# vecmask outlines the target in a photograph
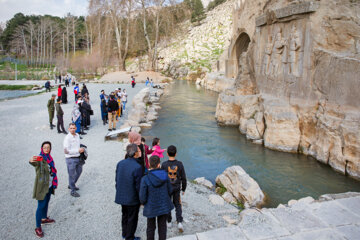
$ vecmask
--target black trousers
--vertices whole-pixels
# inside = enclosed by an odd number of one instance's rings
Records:
[[[172,200],[175,207],[176,216],[176,220],[178,223],[183,222],[182,211],[181,198],[180,194],[180,190],[175,190],[171,195]],[[171,222],[172,220],[171,212],[169,212],[167,219],[168,222]]]
[[[147,231],[146,229],[147,236],[147,240],[154,240],[155,238],[156,223],[156,219],[157,219],[158,229],[159,240],[166,240],[167,227],[166,222],[167,218],[167,214],[163,215],[162,215],[152,218],[147,218]]]
[[[140,205],[130,206],[122,205],[122,237],[126,239],[127,240],[133,240],[135,236],[135,233],[137,228],[138,220],[138,216]]]
[[[57,115],[57,131],[60,132],[62,131],[65,132],[64,124],[63,120],[63,116],[59,115]],[[62,130],[59,129],[61,128]]]

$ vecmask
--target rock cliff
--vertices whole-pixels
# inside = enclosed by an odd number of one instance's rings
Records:
[[[229,46],[231,37],[233,0],[229,0],[224,3],[216,7],[212,10],[206,13],[206,17],[198,26],[194,26],[188,21],[183,24],[179,29],[179,34],[173,38],[170,42],[163,42],[160,44],[159,55],[160,60],[159,63],[159,68],[175,78],[184,78],[191,72],[196,72],[199,68],[201,71],[210,72],[216,70],[224,70],[225,66],[223,62],[220,66],[216,62],[220,59],[224,59],[225,55],[224,52]]]
[[[360,179],[360,93],[360,23],[360,2],[347,0],[292,1],[288,0],[249,1],[239,0],[234,3],[232,38],[225,61],[225,78],[229,80],[233,79],[232,87],[222,92],[219,97],[216,112],[216,120],[222,124],[239,126],[239,130],[246,135],[248,139],[272,149],[289,152],[298,152],[311,156],[344,174]]]

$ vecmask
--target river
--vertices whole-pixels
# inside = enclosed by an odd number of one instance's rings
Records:
[[[239,165],[252,177],[256,180],[268,197],[266,207],[275,207],[280,203],[286,203],[291,199],[297,199],[308,196],[316,198],[325,193],[338,193],[350,191],[360,192],[360,182],[337,173],[328,166],[320,163],[313,158],[298,154],[293,154],[273,151],[252,143],[234,127],[219,127],[214,119],[218,94],[212,91],[205,90],[185,81],[177,81],[166,90],[170,92],[163,96],[160,102],[162,107],[158,118],[151,129],[144,130],[142,134],[147,140],[147,144],[151,145],[153,136],[159,137],[161,141],[161,147],[165,148],[169,145],[175,145],[178,150],[177,159],[183,161],[188,179],[194,179],[198,177],[204,177],[214,182],[217,175],[221,174],[228,166]]]

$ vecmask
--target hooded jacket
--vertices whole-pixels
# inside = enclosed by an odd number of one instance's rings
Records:
[[[172,192],[172,187],[166,171],[159,169],[150,170],[150,172],[142,178],[140,188],[140,201],[144,206],[143,215],[148,218],[153,218],[161,215],[168,214],[174,207],[172,202],[170,196]]]

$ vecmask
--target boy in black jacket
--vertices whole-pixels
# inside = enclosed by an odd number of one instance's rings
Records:
[[[162,163],[161,169],[162,169],[168,172],[168,175],[173,188],[173,191],[171,195],[173,202],[175,206],[176,218],[178,224],[178,228],[180,232],[184,231],[182,224],[183,220],[182,215],[182,211],[180,191],[182,191],[182,195],[184,195],[186,188],[187,183],[185,170],[182,162],[175,159],[177,151],[175,146],[172,145],[167,148],[167,153],[169,157],[169,160]],[[167,219],[168,223],[168,227],[171,227],[171,223],[172,217],[170,212]]]

